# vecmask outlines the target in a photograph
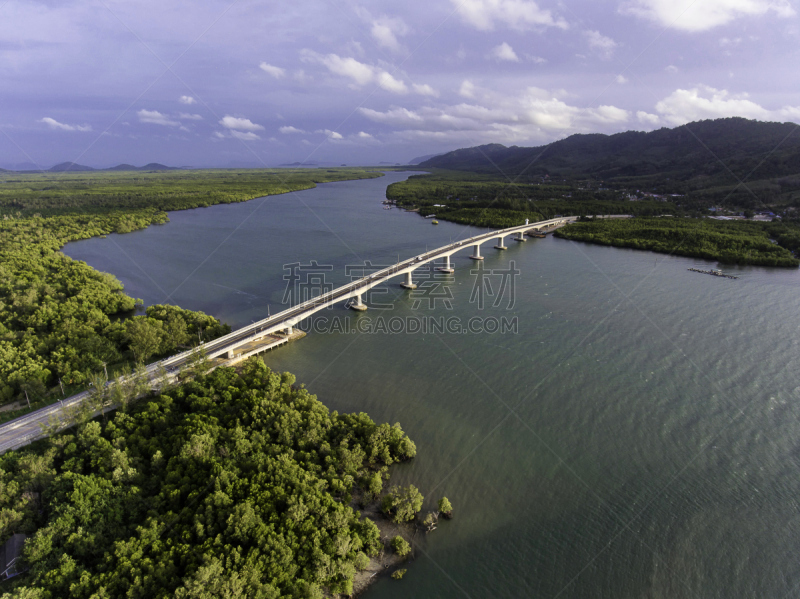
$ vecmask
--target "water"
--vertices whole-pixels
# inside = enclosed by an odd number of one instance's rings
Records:
[[[516,243],[507,238],[505,253],[484,245],[485,269],[519,268],[514,307],[470,304],[475,278],[466,251],[456,256],[451,308],[413,309],[410,293],[395,286],[375,301],[394,301],[394,310],[355,314],[341,309],[327,315],[360,319],[387,316],[518,317],[518,334],[315,334],[265,355],[270,368],[293,372],[333,410],[368,412],[376,421],[400,422],[418,446],[418,458],[394,470],[393,483],[415,483],[426,497],[426,510],[445,494],[455,506],[455,518],[425,537],[404,581],[380,580],[366,595],[369,599],[411,597],[783,598],[798,593],[800,566],[795,556],[800,548],[798,383],[799,271],[745,267],[724,269],[741,278],[736,281],[687,272],[687,267],[716,268],[711,262],[548,239]],[[172,213],[169,225],[70,244],[65,252],[120,277],[130,294],[151,303],[169,300],[183,307],[204,310],[237,327],[277,309],[285,289],[283,265],[291,262],[333,264],[332,282],[345,282],[344,266],[368,259],[384,265],[479,231],[443,222],[437,227],[416,215],[381,208],[386,185],[408,175],[392,173],[381,179],[320,185],[317,189],[240,204]]]

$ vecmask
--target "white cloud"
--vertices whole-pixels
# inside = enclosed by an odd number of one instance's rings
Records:
[[[434,88],[427,84],[413,84],[412,87],[415,93],[422,95],[429,96],[438,97],[439,94]]]
[[[517,30],[524,30],[539,27],[558,27],[564,29],[568,27],[567,22],[560,18],[555,18],[549,10],[541,9],[533,0],[451,0],[464,21],[481,30],[487,31],[495,28],[496,22]]]
[[[50,117],[45,117],[37,121],[46,124],[53,130],[72,131],[86,132],[92,130],[91,125],[72,125],[61,123]]]
[[[264,127],[245,118],[240,118],[227,115],[218,122],[225,128],[233,130],[250,131],[250,132],[264,130]]]
[[[184,95],[179,98],[179,102],[186,105],[191,105],[196,103],[196,101],[193,97],[186,95]]]
[[[737,18],[762,16],[770,12],[780,17],[790,17],[796,14],[789,0],[701,0],[688,4],[671,0],[631,0],[622,6],[622,12],[649,19],[663,26],[690,32],[704,31],[728,23]]]
[[[244,141],[251,141],[260,139],[260,137],[255,133],[251,131],[245,131],[231,130],[230,132],[231,136],[237,139]]]
[[[504,42],[492,49],[490,56],[496,59],[506,61],[519,62],[519,58],[511,46],[508,43]]]
[[[137,112],[137,115],[141,123],[154,124],[165,126],[180,126],[179,122],[172,119],[166,115],[154,110],[153,111],[142,109]]]
[[[370,134],[362,131],[357,134],[358,139],[359,138],[364,139],[374,139],[374,137]]]
[[[722,118],[735,116],[764,121],[800,121],[800,106],[786,106],[776,110],[770,110],[750,100],[748,94],[732,94],[725,90],[719,90],[705,85],[690,89],[679,89],[656,104],[656,110],[665,122],[671,125],[679,125],[698,120]]]
[[[619,84],[624,84],[628,83],[629,80],[624,75],[620,74],[616,76],[615,81]]]
[[[261,62],[259,66],[261,69],[273,77],[277,79],[284,77],[286,73],[285,69],[275,66],[269,64],[265,62]]]
[[[623,125],[630,122],[632,115],[626,110],[608,105],[587,109],[570,105],[550,91],[532,87],[513,93],[479,89],[472,85],[472,93],[481,99],[455,105],[412,109],[397,106],[384,111],[363,108],[359,109],[362,115],[372,121],[396,129],[394,136],[405,140],[409,139],[471,144],[495,142],[504,143],[526,143],[546,141],[576,132],[592,132],[602,129],[617,131]]]
[[[548,61],[544,58],[538,56],[525,54],[525,56],[527,60],[528,60],[536,64],[543,64],[547,62]]]
[[[314,133],[321,133],[326,135],[330,139],[335,140],[339,140],[343,139],[343,136],[337,132],[327,129],[318,130]]]
[[[398,40],[397,37],[406,35],[411,31],[403,20],[398,18],[390,18],[385,16],[372,21],[371,34],[378,44],[394,52],[401,52],[405,50]]]
[[[679,70],[678,66],[672,65],[667,65],[669,66],[665,67],[665,71],[666,71],[671,74],[677,73]]]
[[[343,58],[335,54],[329,54],[325,56],[320,56],[310,52],[305,55],[312,56],[316,55],[321,63],[329,69],[332,73],[350,78],[359,85],[365,85],[373,81],[375,75],[373,67],[358,61],[353,58]]]
[[[603,35],[598,31],[592,30],[588,30],[584,32],[584,34],[591,48],[595,50],[604,58],[610,58],[618,45],[612,38]]]
[[[203,120],[202,116],[198,114],[180,113],[179,114],[179,118],[183,120]]]
[[[293,126],[283,126],[279,128],[279,132],[283,134],[302,134],[306,133],[304,130],[296,128]]]
[[[637,111],[636,116],[641,123],[649,125],[656,126],[660,123],[660,119],[658,115],[653,114],[642,111]]]
[[[386,91],[398,94],[408,93],[408,88],[405,82],[401,81],[385,70],[361,62],[351,57],[345,58],[335,54],[320,55],[310,50],[304,50],[301,54],[303,60],[321,63],[332,73],[352,79],[357,85],[362,86],[373,82]]]
[[[379,86],[384,89],[393,93],[403,94],[408,92],[408,89],[405,83],[395,78],[389,73],[385,71],[377,73],[376,79]]]
[[[462,97],[469,98],[474,98],[475,91],[475,87],[472,82],[468,80],[464,80],[461,85],[458,92]]]

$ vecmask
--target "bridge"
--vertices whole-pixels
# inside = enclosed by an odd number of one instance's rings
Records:
[[[200,346],[208,359],[217,359],[218,365],[231,364],[250,355],[256,354],[286,342],[293,334],[296,325],[317,312],[338,303],[350,300],[349,307],[361,311],[368,309],[362,298],[371,289],[396,277],[403,276],[402,286],[408,289],[417,288],[412,281],[412,273],[419,268],[440,261],[437,269],[445,273],[454,273],[451,256],[465,250],[471,250],[470,259],[482,261],[481,246],[495,240],[494,248],[506,251],[505,240],[512,239],[517,242],[525,242],[527,232],[547,232],[576,221],[578,217],[559,217],[485,233],[429,251],[368,275],[259,321],[246,326]],[[60,412],[66,408],[74,407],[90,397],[87,391],[20,417],[0,426],[0,453],[19,447],[45,435],[42,430],[54,418],[60,419]],[[170,379],[174,379],[179,370],[196,357],[197,347],[147,366],[145,372],[149,380],[157,379],[166,370]]]

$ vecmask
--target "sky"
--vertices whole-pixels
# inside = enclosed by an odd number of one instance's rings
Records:
[[[604,133],[672,127],[696,120],[736,116],[768,121],[800,122],[797,66],[800,62],[800,8],[798,0],[407,0],[400,2],[341,0],[295,0],[289,2],[230,0],[0,0],[0,167],[48,167],[66,160],[96,167],[157,162],[173,166],[268,166],[296,162],[351,164],[407,163],[415,157],[489,143],[535,147],[577,133]]]

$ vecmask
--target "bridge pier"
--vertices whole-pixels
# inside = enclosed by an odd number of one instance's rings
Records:
[[[484,260],[484,257],[481,256],[480,251],[480,244],[476,244],[474,247],[474,251],[473,255],[470,256],[471,259],[476,260]]]
[[[497,239],[497,243],[494,247],[495,249],[502,250],[506,250],[507,248],[504,244],[504,236],[498,236]]]
[[[362,298],[362,294],[360,293],[355,296],[356,300],[355,304],[351,303],[349,307],[354,310],[359,311],[367,311],[367,306],[363,303]]]
[[[412,290],[417,288],[417,285],[412,282],[412,272],[414,271],[410,271],[405,274],[405,279],[404,283],[401,284],[401,286],[407,289],[412,289]]]
[[[442,267],[437,268],[437,270],[449,274],[454,272],[454,270],[452,266],[451,267],[450,257],[449,253],[445,258],[445,265]]]
[[[524,232],[522,231],[520,231],[517,237],[514,237],[514,240],[520,242],[525,242],[526,240],[524,236]]]
[[[287,336],[289,336],[293,334],[293,326],[288,326],[284,331]]]

